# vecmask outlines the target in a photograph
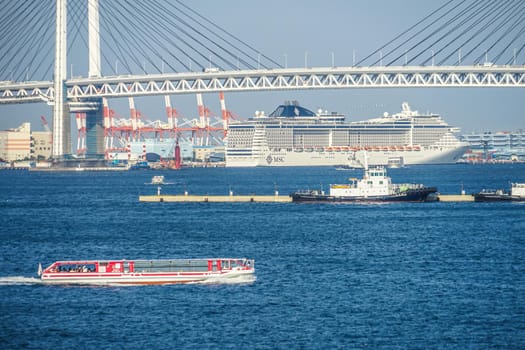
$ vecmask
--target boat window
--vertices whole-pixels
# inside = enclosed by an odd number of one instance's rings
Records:
[[[91,263],[90,264],[74,263],[68,263],[66,264],[61,264],[56,267],[56,272],[95,272],[95,265]]]
[[[170,272],[193,271],[208,271],[208,260],[180,260],[158,261],[150,260],[152,261],[141,260],[143,261],[134,261],[134,271],[139,273],[154,272]]]

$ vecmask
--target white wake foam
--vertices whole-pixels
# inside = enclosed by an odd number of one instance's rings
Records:
[[[5,277],[0,277],[0,286],[9,285],[27,285],[38,284],[42,284],[42,281],[38,278],[33,277],[17,276],[3,276]]]

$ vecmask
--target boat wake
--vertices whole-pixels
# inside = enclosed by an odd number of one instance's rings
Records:
[[[42,284],[42,281],[38,278],[33,277],[15,276],[3,276],[5,277],[0,277],[0,286],[15,285],[25,285]]]

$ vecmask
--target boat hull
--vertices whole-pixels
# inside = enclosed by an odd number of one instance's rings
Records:
[[[499,202],[520,201],[524,201],[525,203],[525,197],[515,196],[514,196],[507,194],[501,194],[481,193],[477,193],[479,194],[474,194],[474,201],[477,202]]]
[[[252,167],[297,166],[343,166],[348,165],[354,168],[363,168],[362,152],[358,151],[333,151],[329,152],[323,151],[301,152],[289,151],[271,151],[268,149],[258,151],[254,150],[247,155],[239,156],[230,156],[227,151],[226,162],[226,167]],[[454,148],[427,149],[400,151],[367,151],[368,164],[387,165],[390,158],[397,158],[402,159],[404,165],[428,164],[453,164],[458,161],[468,148],[465,144]]]
[[[433,195],[437,192],[437,188],[433,187],[424,187],[426,188],[415,189],[411,189],[398,195],[372,196],[335,196],[323,194],[316,192],[296,192],[291,194],[292,200],[294,202],[421,202],[434,201],[438,199]]]
[[[254,278],[254,269],[246,270],[239,269],[226,272],[214,272],[192,273],[187,272],[173,273],[108,273],[104,274],[96,273],[62,273],[42,274],[41,281],[46,284],[86,284],[90,285],[99,284],[114,284],[137,285],[149,285],[178,284],[208,282],[218,282],[234,279],[242,279],[249,280]]]

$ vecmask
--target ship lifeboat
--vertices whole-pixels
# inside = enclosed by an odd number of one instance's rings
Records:
[[[412,146],[406,146],[405,149],[407,151],[412,151]]]
[[[333,150],[332,147],[325,147],[325,151],[330,152],[334,151]]]
[[[413,150],[416,151],[420,151],[420,146],[413,146]]]
[[[298,147],[300,148],[296,148],[295,147],[294,152],[303,152],[303,148]]]
[[[332,149],[336,152],[340,152],[341,150],[341,148],[339,147],[335,147]]]
[[[346,152],[350,150],[350,148],[345,146],[340,148],[342,149],[341,150]]]

